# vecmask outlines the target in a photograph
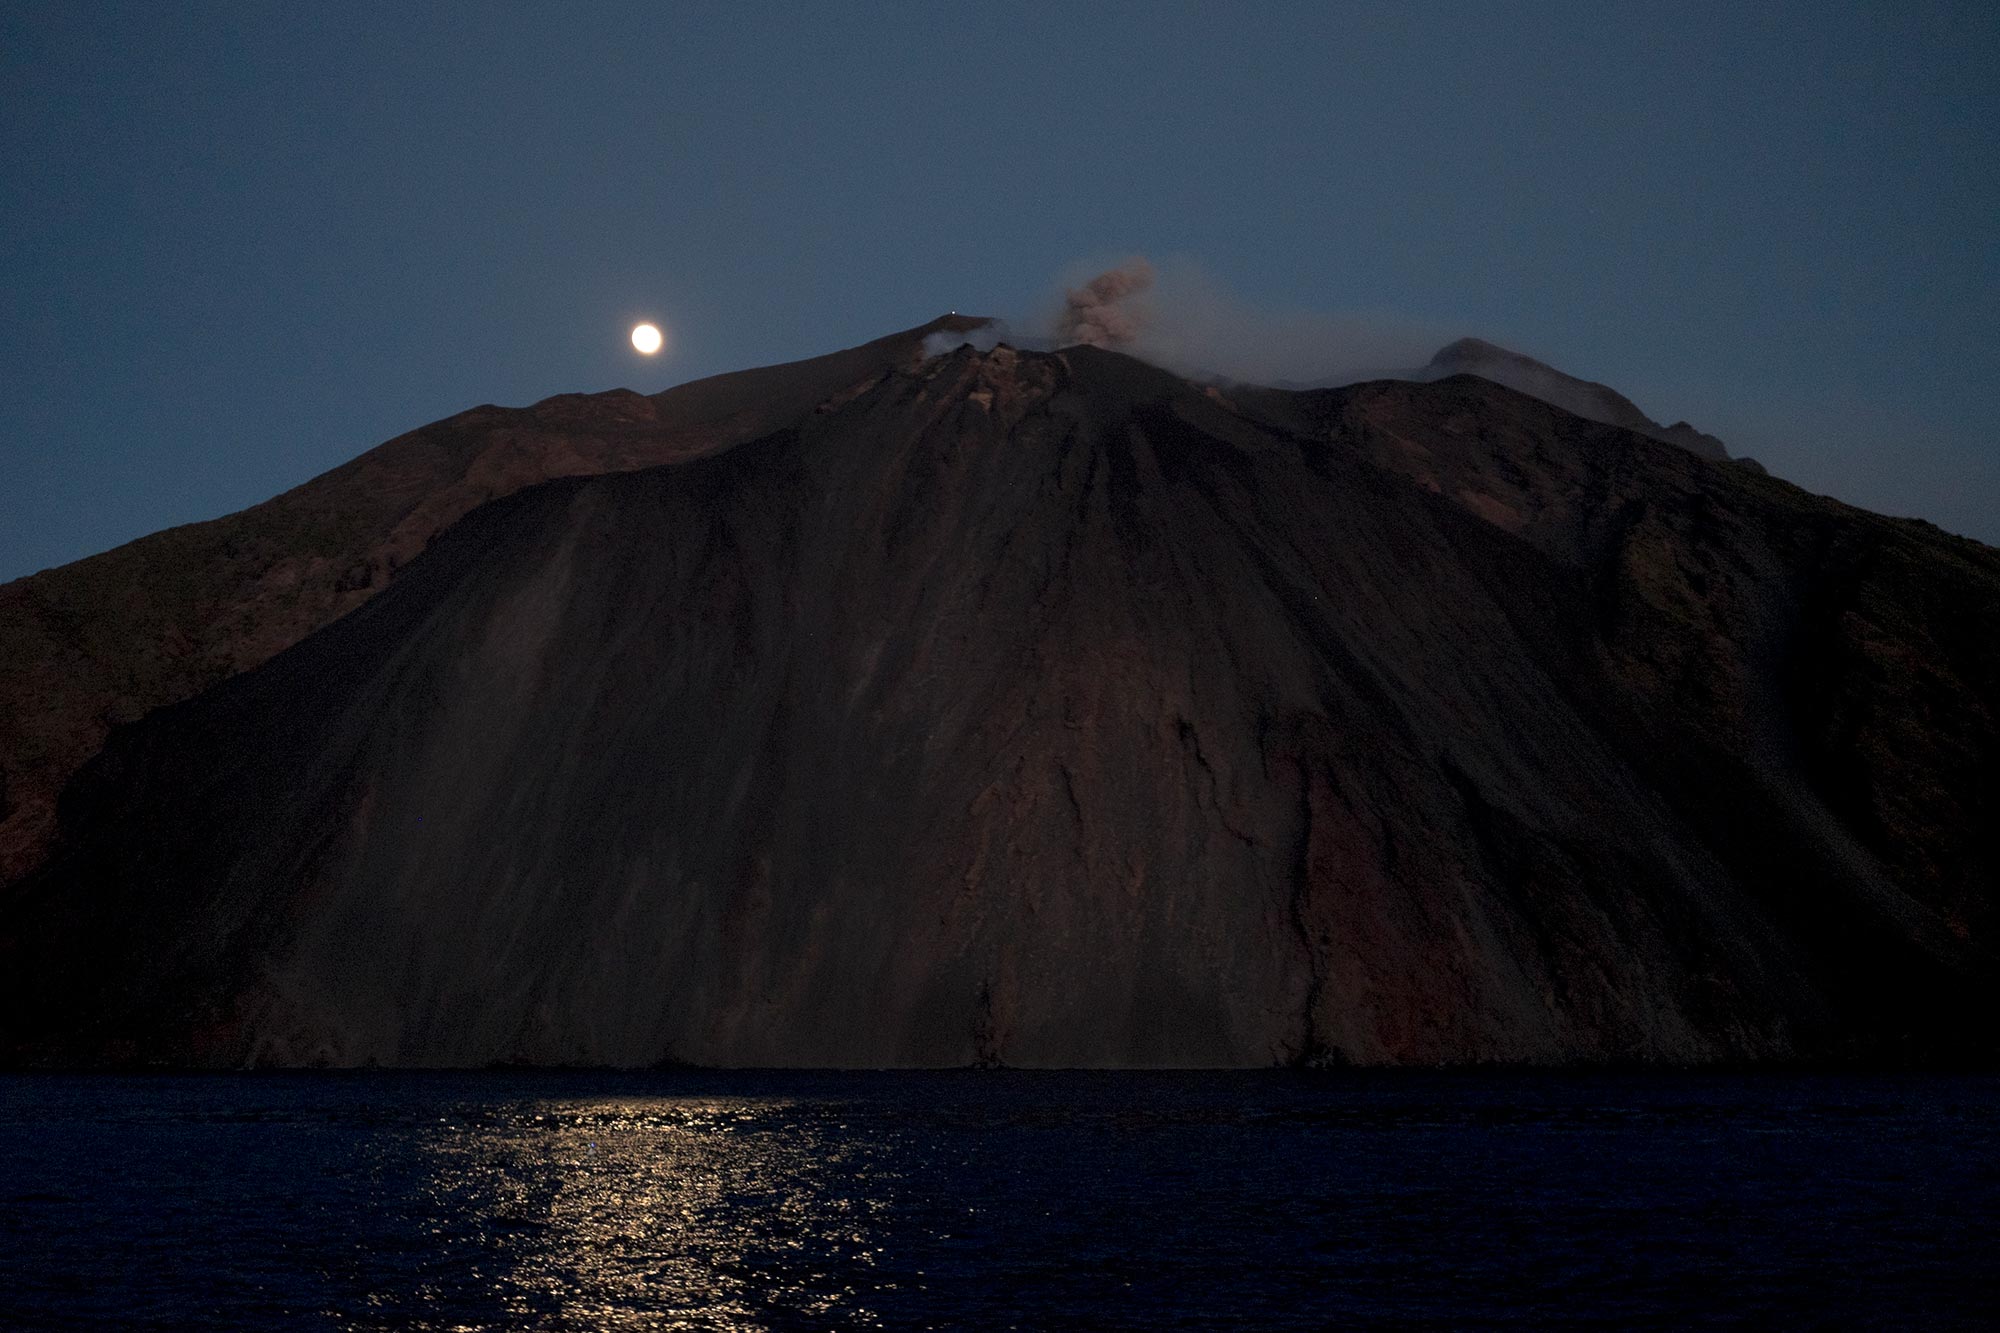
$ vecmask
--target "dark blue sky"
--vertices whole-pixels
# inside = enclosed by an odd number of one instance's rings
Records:
[[[624,385],[647,391],[702,374],[830,351],[956,309],[1029,311],[1062,271],[1091,256],[1186,256],[1249,303],[1268,310],[1373,311],[1497,340],[1623,390],[1663,421],[1686,417],[1807,487],[2000,542],[2000,5],[1378,7],[1205,5],[609,6],[365,5],[117,6],[62,2],[0,5],[0,579],[263,500],[397,433],[471,405]],[[671,328],[676,355],[645,363],[624,342],[641,315]]]

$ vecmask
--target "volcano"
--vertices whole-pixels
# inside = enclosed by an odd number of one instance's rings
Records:
[[[2000,1050],[2000,553],[1923,524],[1860,512],[1642,428],[1602,423],[1470,373],[1305,392],[1196,384],[1100,348],[923,351],[926,337],[980,325],[954,317],[831,357],[640,395],[572,395],[519,411],[484,407],[402,438],[268,505],[0,588],[0,676],[11,884],[0,907],[0,1049],[13,1065],[1195,1066],[1833,1062],[1989,1063]]]

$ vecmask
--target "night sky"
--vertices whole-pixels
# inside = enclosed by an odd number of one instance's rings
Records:
[[[1485,336],[1626,392],[1658,420],[1689,419],[1806,487],[2000,543],[2000,5],[1399,7],[1387,14],[1325,6],[674,6],[107,5],[65,1],[0,8],[0,579],[263,500],[405,430],[473,405],[622,386],[650,392],[690,377],[837,350],[944,312],[1031,313],[1079,266],[1139,253],[1183,265],[1260,312],[1362,312],[1398,326]],[[671,355],[644,361],[625,340],[641,317],[668,329]]]

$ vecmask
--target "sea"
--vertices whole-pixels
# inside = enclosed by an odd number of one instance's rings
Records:
[[[700,1073],[674,1071],[0,1076],[0,1329],[1211,1329],[1660,1327],[1949,1329],[2000,1327],[2000,1077],[1778,1073]]]

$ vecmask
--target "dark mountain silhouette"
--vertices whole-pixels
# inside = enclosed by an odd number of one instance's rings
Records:
[[[1458,374],[1474,374],[1548,402],[1586,419],[1625,428],[1682,447],[1715,462],[1731,458],[1723,442],[1684,421],[1665,426],[1649,418],[1629,399],[1604,384],[1578,379],[1532,358],[1480,339],[1467,337],[1447,345],[1410,378],[1430,380]],[[1733,460],[1756,470],[1763,470],[1753,459]]]
[[[163,531],[102,554],[0,586],[0,793],[0,886],[17,880],[42,862],[54,834],[56,796],[81,764],[101,747],[108,730],[254,666],[369,599],[440,532],[483,503],[552,477],[632,470],[685,459],[767,433],[910,358],[928,333],[979,327],[985,320],[949,317],[860,347],[803,362],[720,375],[646,397],[627,391],[554,397],[525,410],[482,406],[404,435],[264,504],[224,518]]]
[[[961,350],[922,360],[923,328],[848,354],[681,390],[680,407],[615,393],[456,418],[364,457],[408,485],[327,550],[386,550],[384,533],[430,533],[350,589],[317,564],[284,652],[163,708],[123,726],[66,787],[51,851],[11,893],[0,938],[5,1050],[15,1063],[1207,1064],[1826,1060],[1989,1061],[1995,1052],[1995,886],[2000,877],[2000,553],[1921,524],[1871,515],[1469,376],[1308,392],[1198,387],[1109,351]],[[115,636],[117,566],[72,628]],[[207,669],[226,676],[209,620],[194,620]],[[499,449],[521,481],[469,481]],[[203,570],[250,568],[224,542]]]

